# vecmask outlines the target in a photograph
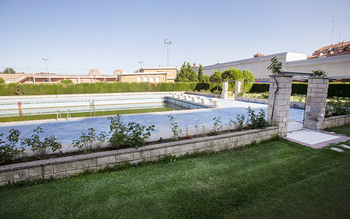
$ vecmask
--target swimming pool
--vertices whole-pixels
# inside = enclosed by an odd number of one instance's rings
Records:
[[[113,96],[94,95],[59,98],[54,97],[48,98],[18,99],[13,100],[1,101],[0,106],[0,117],[24,116],[35,115],[43,115],[60,113],[64,114],[68,112],[73,113],[89,112],[92,113],[100,111],[115,111],[122,110],[145,109],[164,108],[168,107],[174,110],[197,109],[204,109],[210,107],[199,103],[187,101],[170,97],[170,93],[166,94],[150,95],[143,95]]]

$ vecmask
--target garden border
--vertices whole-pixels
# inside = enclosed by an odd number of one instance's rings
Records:
[[[192,139],[151,145],[137,148],[139,149],[132,148],[87,154],[65,157],[36,161],[0,166],[0,185],[6,185],[9,181],[13,182],[43,178],[45,179],[52,178],[63,178],[67,177],[88,171],[97,171],[107,167],[112,167],[121,164],[125,162],[138,163],[142,161],[148,161],[155,160],[168,155],[172,155],[179,156],[188,153],[207,151],[219,151],[247,145],[254,142],[258,143],[264,140],[270,139],[279,134],[279,127],[272,126],[264,129],[257,129],[230,133],[213,136],[204,137]]]
[[[340,116],[334,116],[327,118],[324,119],[324,123],[322,129],[337,127],[342,126],[348,124],[350,124],[350,115],[342,115]]]

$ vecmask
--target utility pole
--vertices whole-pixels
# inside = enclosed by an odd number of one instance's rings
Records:
[[[332,28],[331,41],[331,45],[333,45],[333,38],[334,24],[334,20],[332,23]]]
[[[167,45],[167,67],[169,67],[169,45],[173,42],[169,41],[166,37],[164,40],[165,45],[166,43]]]
[[[47,65],[47,61],[49,61],[49,58],[41,58],[45,61],[46,69],[46,73],[48,73]]]

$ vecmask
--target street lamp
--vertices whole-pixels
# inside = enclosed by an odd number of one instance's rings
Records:
[[[41,58],[45,61],[46,69],[46,73],[48,73],[47,66],[47,61],[49,61],[49,58]]]

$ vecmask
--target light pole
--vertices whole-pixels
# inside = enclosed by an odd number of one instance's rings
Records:
[[[47,66],[47,61],[49,61],[49,58],[41,58],[45,61],[46,69],[46,73],[48,73]]]
[[[167,45],[167,67],[169,67],[169,45],[173,42],[169,41],[166,37],[164,40],[165,45],[166,43]]]

